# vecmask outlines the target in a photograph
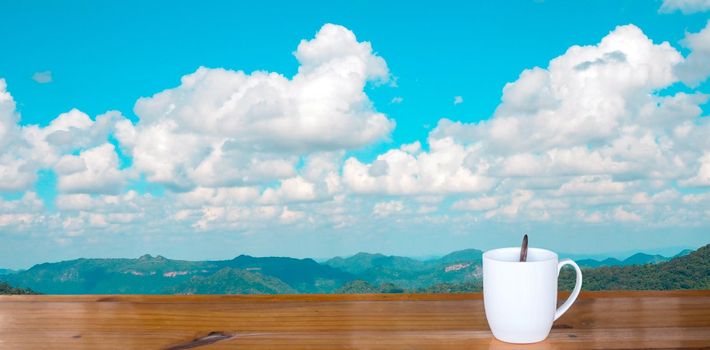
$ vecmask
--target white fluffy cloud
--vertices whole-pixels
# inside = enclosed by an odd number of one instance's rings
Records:
[[[681,183],[682,185],[694,187],[699,187],[710,186],[710,151],[706,150],[702,157],[699,160],[700,165],[699,165],[697,174],[689,179],[682,180]]]
[[[119,161],[113,145],[107,143],[96,147],[82,151],[78,156],[68,155],[61,158],[55,167],[55,171],[60,175],[58,179],[58,189],[63,192],[72,193],[116,193],[122,190],[122,186],[126,177],[123,171],[118,169]]]
[[[199,185],[213,187],[266,182],[294,176],[298,156],[312,152],[358,148],[386,138],[394,127],[394,122],[375,110],[363,89],[368,81],[385,81],[390,77],[385,61],[374,53],[369,42],[359,42],[352,32],[341,26],[326,24],[312,40],[303,40],[294,53],[300,64],[298,73],[290,79],[279,74],[259,71],[248,74],[241,71],[203,68],[182,78],[181,85],[136,102],[135,112],[140,118],[139,124],[122,123],[116,136],[133,156],[135,168],[147,174],[149,180],[185,190]]]
[[[343,179],[354,192],[361,193],[380,193],[404,195],[435,194],[470,192],[480,192],[490,189],[494,184],[493,180],[482,174],[486,169],[486,164],[475,164],[479,167],[470,167],[469,162],[477,153],[477,146],[465,146],[455,143],[452,138],[430,140],[430,152],[422,152],[417,145],[405,145],[397,149],[390,150],[380,156],[371,164],[365,164],[354,158],[349,158],[344,165]]]
[[[636,222],[641,220],[640,216],[634,213],[627,211],[623,208],[622,207],[618,207],[614,209],[614,218],[619,221],[629,221]]]
[[[305,201],[310,201],[316,198],[316,192],[314,184],[307,181],[300,177],[295,177],[293,178],[285,179],[280,182],[280,186],[277,188],[269,188],[264,191],[262,198],[262,202],[270,204],[273,203],[277,203]]]
[[[403,202],[398,200],[389,201],[379,202],[374,205],[372,212],[374,216],[379,217],[386,217],[396,213],[401,212],[405,210],[405,206]]]
[[[664,0],[659,11],[663,13],[670,13],[678,10],[685,14],[689,14],[698,12],[702,12],[710,10],[710,0]]]
[[[157,232],[168,229],[172,226],[168,214],[174,211],[174,206],[164,198],[155,197],[149,194],[140,194],[132,190],[114,195],[77,193],[78,194],[61,194],[55,199],[56,207],[63,213],[60,219],[49,228],[65,232],[68,236],[73,237],[104,231],[111,232],[134,232],[138,230],[145,233]]]
[[[41,223],[46,220],[45,215],[41,212],[44,208],[43,202],[39,198],[35,192],[26,192],[21,198],[14,200],[4,200],[0,197],[0,229],[6,229],[11,228],[21,230],[25,227],[31,227]]]
[[[681,80],[691,86],[695,86],[704,81],[710,76],[710,19],[704,29],[697,33],[687,33],[685,38],[681,43],[692,51],[683,63],[677,66],[677,73]],[[710,8],[710,1],[708,1],[708,8]]]
[[[7,86],[4,79],[0,79],[0,179],[0,191],[18,191],[26,189],[33,183],[36,177],[35,171],[36,167],[32,165],[32,160],[22,157],[26,154],[22,138],[20,134],[21,130],[18,124],[20,118],[18,113],[16,112],[14,99],[7,90]]]
[[[110,155],[106,147],[102,148],[100,156],[110,158],[106,161],[99,159],[99,153],[95,152],[82,153],[77,158],[70,155],[76,152],[84,152],[88,149],[106,143],[109,136],[114,132],[116,123],[126,120],[119,112],[110,112],[100,115],[94,120],[84,113],[75,109],[61,114],[46,126],[30,125],[19,126],[20,116],[15,107],[14,99],[7,90],[5,81],[0,78],[0,178],[0,191],[4,192],[25,191],[33,186],[39,170],[54,168],[61,174],[88,169],[89,173],[84,173],[60,187],[72,191],[103,191],[117,183],[116,173],[96,167],[105,167],[107,161],[117,165],[117,157],[110,145]],[[102,179],[103,175],[112,179]],[[80,184],[87,181],[93,184]],[[109,186],[96,186],[103,183]],[[87,166],[86,161],[90,162]]]
[[[273,230],[283,224],[308,230],[325,227],[335,230],[393,222],[441,224],[477,221],[547,221],[596,225],[610,221],[637,225],[672,225],[710,220],[710,197],[703,192],[710,186],[710,126],[700,106],[708,101],[708,96],[691,88],[708,77],[708,27],[682,41],[691,50],[686,58],[668,43],[655,43],[634,25],[619,26],[595,45],[572,47],[544,67],[529,68],[504,87],[501,102],[491,119],[473,123],[441,119],[425,141],[398,145],[365,162],[351,152],[387,139],[396,123],[375,109],[365,91],[366,84],[388,81],[389,69],[368,42],[358,41],[353,33],[341,26],[324,25],[312,40],[302,40],[294,54],[301,66],[292,78],[269,72],[246,72],[204,67],[183,77],[179,86],[139,99],[135,107],[137,123],[113,111],[92,118],[77,109],[64,113],[45,126],[23,125],[3,79],[0,85],[0,192],[30,191],[40,170],[49,169],[57,175],[56,213],[47,214],[36,194],[28,192],[19,200],[0,200],[0,227],[41,227],[75,237],[91,231],[118,232],[140,227],[140,232],[244,231]],[[160,195],[141,194],[126,187],[131,178],[157,188]],[[666,93],[664,89],[681,81],[692,87],[682,92]]]
[[[710,180],[706,155],[710,147],[706,135],[710,134],[710,126],[702,115],[701,104],[707,102],[709,96],[699,93],[678,93],[662,96],[655,92],[682,80],[682,67],[705,63],[693,62],[704,53],[704,32],[689,35],[686,42],[693,52],[686,59],[667,42],[654,43],[637,27],[629,25],[616,28],[596,45],[571,47],[565,54],[550,61],[548,67],[525,70],[517,80],[505,86],[501,103],[491,119],[477,123],[463,123],[442,119],[428,137],[429,150],[422,150],[418,144],[410,150],[394,149],[382,154],[368,165],[350,157],[344,165],[343,180],[354,193],[380,193],[405,195],[477,193],[471,197],[455,201],[450,208],[480,213],[486,218],[536,220],[577,218],[585,222],[597,222],[606,217],[621,221],[640,221],[643,215],[659,215],[651,210],[637,210],[618,205],[632,202],[633,194],[639,191],[648,198],[654,198],[677,183],[686,186],[706,186]]]

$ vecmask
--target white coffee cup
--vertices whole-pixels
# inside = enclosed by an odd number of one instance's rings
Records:
[[[483,288],[485,312],[489,325],[494,336],[501,341],[512,343],[532,343],[544,340],[550,332],[553,322],[566,312],[578,297],[582,284],[582,273],[577,264],[569,259],[558,260],[557,254],[548,250],[529,247],[526,262],[519,262],[520,247],[489,250],[483,254]],[[572,293],[562,306],[556,309],[559,270],[565,265],[572,265],[576,271],[576,283]]]

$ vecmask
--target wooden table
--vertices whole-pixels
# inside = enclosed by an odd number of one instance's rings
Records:
[[[584,292],[570,310],[556,322],[548,339],[540,343],[524,346],[514,346],[493,339],[486,323],[481,294],[435,295],[314,295],[272,296],[0,296],[0,349],[240,349],[564,349],[689,349],[710,348],[710,291],[675,291],[671,292]]]

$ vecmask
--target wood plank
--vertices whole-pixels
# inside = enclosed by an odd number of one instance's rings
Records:
[[[521,349],[661,349],[682,348],[689,349],[710,348],[710,291],[624,292],[584,292],[572,309],[556,322],[549,339],[544,342],[521,347],[499,342],[492,338],[486,322],[481,294],[411,295],[394,294],[382,295],[195,296],[158,296],[136,295],[86,296],[0,296],[0,349],[168,349],[191,345],[198,349]]]

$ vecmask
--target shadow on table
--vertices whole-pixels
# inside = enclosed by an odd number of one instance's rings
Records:
[[[517,344],[507,343],[500,341],[496,339],[491,339],[488,350],[514,350],[518,349],[523,350],[549,350],[553,349],[551,343],[547,340],[541,342],[529,344]]]

